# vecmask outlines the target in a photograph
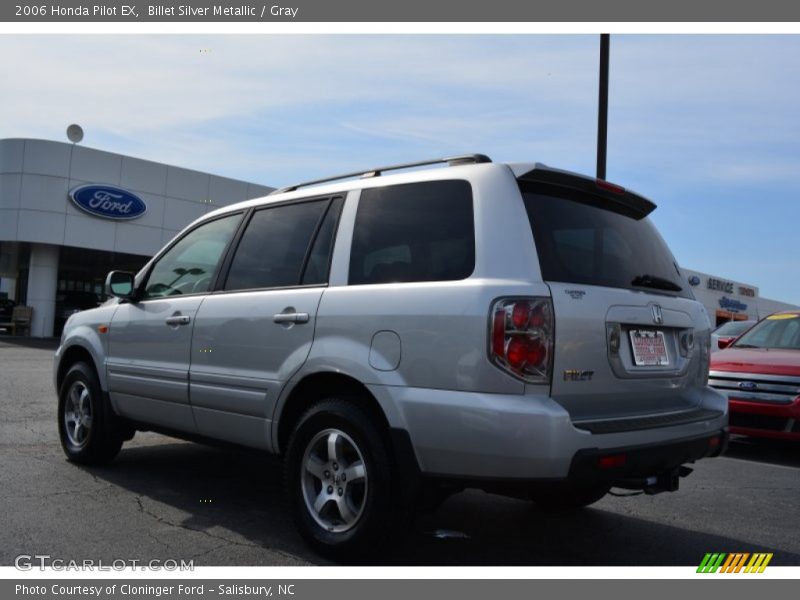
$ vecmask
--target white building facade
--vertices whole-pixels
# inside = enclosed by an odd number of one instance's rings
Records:
[[[731,280],[719,276],[688,269],[682,269],[685,279],[690,286],[696,299],[703,304],[713,327],[732,320],[757,320],[775,312],[783,310],[798,309],[796,305],[760,297],[758,286]]]
[[[30,334],[36,337],[58,335],[68,313],[101,301],[105,274],[112,269],[137,270],[180,230],[196,218],[219,207],[268,194],[274,188],[67,143],[32,139],[2,139],[0,143],[0,295],[34,308]]]

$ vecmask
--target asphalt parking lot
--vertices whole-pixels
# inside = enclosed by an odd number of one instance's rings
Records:
[[[4,525],[0,530],[0,565],[12,565],[19,554],[45,554],[65,560],[193,559],[195,565],[325,565],[325,561],[308,550],[294,529],[281,493],[281,469],[277,460],[260,454],[210,448],[149,433],[137,434],[110,466],[90,469],[67,463],[58,444],[55,416],[56,402],[51,381],[53,342],[0,339],[0,505]],[[800,565],[800,446],[757,443],[735,440],[725,457],[699,462],[678,493],[653,496],[607,497],[589,509],[572,514],[553,515],[538,511],[532,504],[471,491],[450,498],[434,513],[420,516],[408,540],[387,559],[393,565],[697,565],[706,552],[774,552],[773,565]]]

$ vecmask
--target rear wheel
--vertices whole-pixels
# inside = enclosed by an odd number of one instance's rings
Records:
[[[402,495],[396,479],[396,472],[383,428],[365,411],[358,406],[359,398],[330,398],[317,403],[301,417],[289,441],[285,462],[287,491],[294,519],[304,539],[321,554],[340,560],[364,560],[379,548],[379,542],[397,532],[403,510]]]
[[[611,486],[603,485],[578,486],[571,486],[555,487],[536,489],[531,492],[531,498],[537,506],[544,510],[555,512],[576,510],[591,505],[602,499],[608,492]]]
[[[73,365],[66,374],[59,394],[58,413],[58,423],[61,445],[68,459],[74,462],[85,464],[99,464],[108,462],[116,456],[127,433],[109,405],[105,401],[96,375],[92,367],[82,361]]]

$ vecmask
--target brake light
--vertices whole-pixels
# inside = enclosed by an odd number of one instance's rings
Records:
[[[495,301],[490,316],[490,358],[496,366],[529,383],[551,383],[551,374],[553,339],[553,313],[551,299],[544,297],[527,297],[525,298],[507,298]]]
[[[504,355],[505,349],[505,338],[504,333],[506,316],[504,312],[501,311],[494,314],[494,318],[492,334],[492,349],[495,354],[500,355]]]
[[[621,194],[625,194],[625,188],[616,184],[600,179],[596,179],[596,184],[598,188],[614,193]]]
[[[520,302],[515,304],[511,312],[512,323],[516,329],[523,329],[527,326],[530,319],[530,308],[528,304],[524,302]]]
[[[511,338],[508,344],[506,352],[506,357],[509,365],[514,369],[521,369],[525,364],[527,360],[528,349],[526,340],[520,336]]]

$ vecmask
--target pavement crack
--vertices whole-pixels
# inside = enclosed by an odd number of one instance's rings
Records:
[[[135,499],[137,503],[140,513],[150,517],[160,523],[168,526],[202,534],[212,539],[224,542],[227,544],[253,548],[261,548],[261,545],[252,543],[235,540],[212,533],[206,530],[194,528],[187,525],[170,521],[144,507],[141,497],[137,496]]]
[[[165,541],[160,539],[156,534],[151,531],[146,531],[147,535],[154,541],[168,551],[172,551],[171,550],[170,544]]]
[[[217,550],[225,548],[234,544],[231,542],[227,542],[220,544],[216,545],[204,551],[192,555],[187,558],[193,561],[198,558],[205,556]]]

